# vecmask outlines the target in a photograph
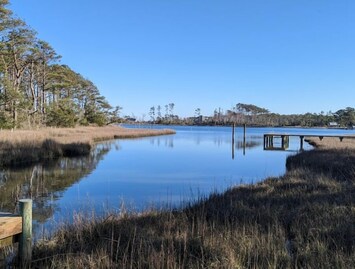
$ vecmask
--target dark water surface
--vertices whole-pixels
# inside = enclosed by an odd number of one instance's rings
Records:
[[[290,148],[286,151],[263,151],[263,134],[270,132],[300,134],[354,134],[354,131],[321,129],[277,128],[248,128],[245,141],[242,128],[236,128],[234,150],[234,159],[232,159],[232,133],[230,127],[192,127],[168,126],[167,128],[176,129],[176,135],[172,135],[128,140],[117,140],[98,144],[89,156],[78,158],[65,158],[35,165],[25,168],[0,171],[0,211],[13,212],[17,210],[16,201],[20,198],[32,198],[34,203],[33,214],[35,231],[37,235],[42,228],[49,232],[64,220],[71,221],[77,212],[101,214],[108,211],[119,211],[123,204],[130,209],[141,210],[149,207],[174,206],[209,194],[214,191],[221,192],[229,187],[243,183],[255,183],[268,177],[282,175],[285,171],[285,160],[288,155],[297,153],[299,149],[299,138],[290,138]],[[305,143],[304,148],[311,149],[309,145]],[[127,126],[132,129],[137,126]],[[163,128],[161,125],[153,128]],[[153,126],[139,126],[151,128]]]

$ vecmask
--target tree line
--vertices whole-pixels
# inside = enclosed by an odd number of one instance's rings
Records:
[[[12,12],[8,7],[8,0],[0,0],[0,124],[0,128],[9,128],[43,126],[52,126],[71,127],[79,124],[84,125],[92,124],[103,125],[117,120],[121,107],[112,107],[100,93],[95,84],[66,65],[59,64],[60,57],[50,45],[36,36],[36,32],[32,29],[22,20],[14,16]]]
[[[345,109],[341,109],[335,112],[328,112],[297,114],[287,114],[289,115],[272,113],[267,109],[252,105],[239,103],[232,109],[226,111],[224,115],[220,115],[215,109],[213,120],[219,123],[221,122],[234,123],[240,124],[244,123],[257,126],[291,126],[314,127],[339,127],[352,128],[355,124],[355,109],[351,107],[346,107]]]
[[[150,123],[165,124],[198,125],[216,125],[247,124],[251,126],[291,126],[314,127],[335,127],[352,128],[355,124],[355,108],[349,107],[333,112],[330,111],[326,113],[322,112],[318,113],[292,114],[287,115],[283,114],[272,113],[267,109],[251,104],[238,103],[230,109],[224,111],[220,108],[214,110],[213,114],[209,116],[201,116],[201,108],[196,108],[194,116],[184,118],[180,118],[176,115],[174,115],[173,111],[175,104],[173,103],[165,106],[166,110],[165,116],[161,114],[161,106],[152,106],[149,111],[150,119],[148,120]]]

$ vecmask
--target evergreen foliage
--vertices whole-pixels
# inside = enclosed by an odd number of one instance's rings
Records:
[[[91,124],[104,125],[110,123],[114,120],[119,120],[120,109],[113,108],[100,93],[96,86],[90,81],[67,66],[58,64],[60,57],[48,43],[37,38],[36,32],[20,19],[14,17],[11,11],[7,8],[8,0],[0,0],[0,128],[32,127],[45,125],[50,126],[72,127],[79,124],[87,125]]]

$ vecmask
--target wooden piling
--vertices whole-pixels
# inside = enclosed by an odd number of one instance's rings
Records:
[[[304,136],[300,136],[300,150],[303,150],[303,142]]]
[[[234,145],[235,133],[235,125],[233,122],[232,129],[232,142]]]
[[[20,203],[20,213],[22,217],[22,232],[20,236],[19,253],[20,261],[21,259],[21,264],[26,265],[30,264],[32,256],[32,200],[30,199],[23,199],[19,201]]]
[[[263,140],[263,149],[265,150],[266,149],[266,145],[267,137],[264,133]]]
[[[232,159],[234,159],[234,153],[235,139],[235,123],[233,123],[232,128]]]
[[[244,124],[243,127],[244,131],[243,129],[244,136],[243,134],[243,155],[245,155],[246,147],[246,124]]]

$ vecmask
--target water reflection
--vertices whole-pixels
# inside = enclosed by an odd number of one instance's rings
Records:
[[[17,212],[18,199],[29,198],[33,199],[33,220],[38,223],[43,223],[53,216],[54,212],[60,209],[56,203],[63,195],[66,189],[82,179],[93,171],[96,167],[98,163],[110,150],[114,145],[116,150],[119,149],[119,145],[111,143],[103,143],[94,148],[88,156],[71,158],[63,158],[33,165],[29,167],[16,169],[12,168],[1,171],[0,176],[0,211],[11,212]]]
[[[162,145],[168,148],[174,148],[174,140],[173,136],[169,135],[169,136],[158,137],[154,137],[150,138],[150,144],[158,146]]]
[[[205,134],[200,134],[198,133],[193,135],[193,137],[189,138],[193,141],[196,146],[202,145],[211,141],[213,141],[213,144],[218,147],[222,147],[226,145],[232,145],[236,149],[245,149],[245,148],[249,149],[257,147],[262,145],[262,136],[258,136],[252,135],[244,137],[242,136],[236,136],[234,141],[229,138],[231,134],[227,133],[214,133],[208,136]],[[160,137],[153,137],[149,139],[150,144],[158,147],[162,145],[169,148],[174,148],[174,141],[178,138],[175,136],[162,136]]]
[[[0,211],[12,212],[16,211],[17,201],[22,198],[33,198],[34,227],[45,227],[50,230],[57,225],[56,221],[69,220],[73,217],[73,211],[82,211],[86,206],[87,212],[95,211],[114,210],[118,209],[122,200],[140,210],[152,205],[156,206],[170,204],[179,205],[183,201],[188,201],[208,195],[213,191],[222,191],[236,184],[245,183],[254,183],[268,177],[282,175],[285,171],[285,159],[290,152],[263,151],[263,134],[274,130],[268,128],[249,128],[244,139],[243,128],[236,128],[233,144],[231,128],[223,127],[195,127],[167,126],[176,130],[176,135],[162,136],[128,140],[122,140],[99,144],[88,156],[80,158],[65,158],[35,165],[25,168],[11,169],[0,171]],[[290,138],[290,150],[295,150],[299,148],[299,140]],[[298,130],[303,133],[309,130]],[[284,132],[290,131],[285,128]]]
[[[244,141],[242,141],[238,140],[235,145],[235,148],[238,149],[245,149],[243,148],[251,149],[259,146],[263,144],[259,141],[246,141],[244,144]]]

